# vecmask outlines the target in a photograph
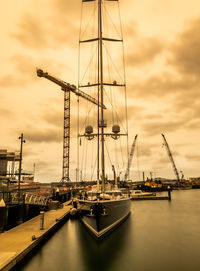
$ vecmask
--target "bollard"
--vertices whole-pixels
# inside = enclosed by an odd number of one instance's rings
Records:
[[[167,187],[168,191],[168,198],[171,202],[171,187],[169,186]]]
[[[0,202],[0,232],[3,232],[5,230],[7,222],[6,224],[5,222],[7,219],[7,208],[5,203],[3,199],[1,199]]]
[[[36,236],[34,234],[31,239],[32,241],[36,240]]]
[[[40,230],[43,230],[44,228],[44,211],[41,211],[40,214]]]

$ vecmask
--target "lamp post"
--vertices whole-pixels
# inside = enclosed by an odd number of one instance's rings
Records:
[[[22,161],[22,157],[23,143],[25,143],[25,141],[23,137],[23,132],[20,137],[17,139],[20,139],[20,144],[21,142],[20,147],[20,155],[19,168],[19,172],[18,187],[18,201],[20,201],[20,189],[21,175]]]

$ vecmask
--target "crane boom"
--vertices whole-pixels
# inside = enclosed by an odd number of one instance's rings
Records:
[[[131,165],[133,156],[134,154],[135,148],[137,137],[137,135],[136,135],[132,144],[131,149],[130,155],[128,161],[128,163],[124,179],[126,180],[124,181],[127,181],[127,177],[128,178]]]
[[[72,92],[81,97],[95,104],[104,109],[106,109],[106,107],[96,100],[96,99],[82,91],[76,88],[76,86],[72,85],[53,76],[48,74],[47,72],[43,72],[43,70],[41,69],[37,69],[37,76],[39,77],[43,77],[53,82],[61,87],[61,88],[64,92],[64,125],[63,146],[63,165],[62,178],[62,182],[66,181],[70,181],[69,176],[69,168],[70,148],[70,93]]]
[[[171,152],[167,141],[164,135],[165,134],[161,134],[164,140],[164,144],[166,148],[169,158],[172,164],[173,169],[178,182],[180,182],[180,179],[179,174],[174,161],[173,157]]]
[[[42,77],[46,78],[51,81],[60,86],[63,91],[71,91],[76,94],[76,95],[81,97],[97,105],[98,105],[98,103],[101,108],[101,103],[99,102],[93,97],[82,91],[78,89],[77,89],[75,85],[72,85],[51,75],[48,74],[48,72],[45,72],[41,69],[37,69],[37,75],[38,77]],[[103,108],[106,109],[106,108],[103,104]]]

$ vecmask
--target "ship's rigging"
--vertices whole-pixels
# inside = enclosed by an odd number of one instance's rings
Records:
[[[104,190],[104,182],[106,177],[105,170],[105,159],[109,143],[106,142],[106,137],[111,137],[115,139],[119,139],[123,135],[127,136],[127,142],[128,140],[128,131],[127,118],[125,73],[123,68],[123,75],[121,75],[117,66],[119,62],[119,55],[116,53],[115,44],[120,44],[122,51],[123,51],[123,41],[121,31],[121,22],[119,26],[119,31],[116,31],[115,37],[111,37],[106,25],[109,17],[110,19],[109,6],[112,2],[119,2],[115,0],[108,0],[86,1],[82,1],[82,19],[84,6],[85,4],[87,11],[90,8],[92,14],[86,16],[86,23],[80,27],[79,48],[79,76],[78,89],[86,89],[86,92],[96,98],[101,104],[105,104],[109,109],[107,114],[112,117],[112,132],[106,132],[107,124],[105,114],[102,107],[98,107],[97,111],[96,132],[91,131],[87,133],[88,130],[84,133],[80,131],[78,136],[81,137],[85,136],[88,139],[97,138],[97,145],[96,150],[97,159],[93,159],[96,161],[97,180],[102,180],[102,185]],[[108,159],[111,165],[115,164],[119,164],[119,154],[125,146],[120,143],[120,150],[115,148],[115,160],[109,155]],[[119,93],[119,100],[122,96],[122,87],[125,91],[124,97],[125,103],[125,112],[120,111],[122,100],[116,102],[116,98],[112,98],[114,94]],[[80,60],[85,57],[89,57],[87,53],[82,53],[81,51],[83,46],[91,48],[89,50],[91,57],[87,63]],[[93,32],[93,36],[87,36],[92,31],[86,31],[90,22],[94,22],[98,27]],[[118,28],[114,24],[114,20],[109,20],[115,30]],[[128,156],[128,147],[126,147],[126,158],[121,158],[126,160]],[[122,54],[121,64],[123,67],[124,61],[123,52]],[[112,58],[112,52],[118,59],[114,61]],[[122,161],[123,166],[127,165],[127,161]],[[87,117],[88,120],[92,118],[88,112]],[[119,123],[123,129],[122,133],[118,124]],[[79,160],[79,148],[78,150],[78,162]],[[83,65],[86,69],[81,69]],[[77,126],[81,127],[80,122]],[[88,111],[92,111],[90,107]],[[79,172],[81,169],[77,168]],[[118,171],[121,172],[122,168]],[[114,76],[110,74],[114,73]],[[88,125],[90,126],[89,120]]]

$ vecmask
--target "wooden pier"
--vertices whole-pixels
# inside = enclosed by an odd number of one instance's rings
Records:
[[[60,223],[69,216],[69,212],[72,207],[69,201],[63,205],[63,208],[58,209],[49,211],[41,214],[26,222],[10,230],[0,234],[0,271],[7,271],[14,267],[18,263],[30,252],[43,241],[48,238],[49,235],[58,228]],[[42,222],[42,215],[44,215],[44,225]]]

